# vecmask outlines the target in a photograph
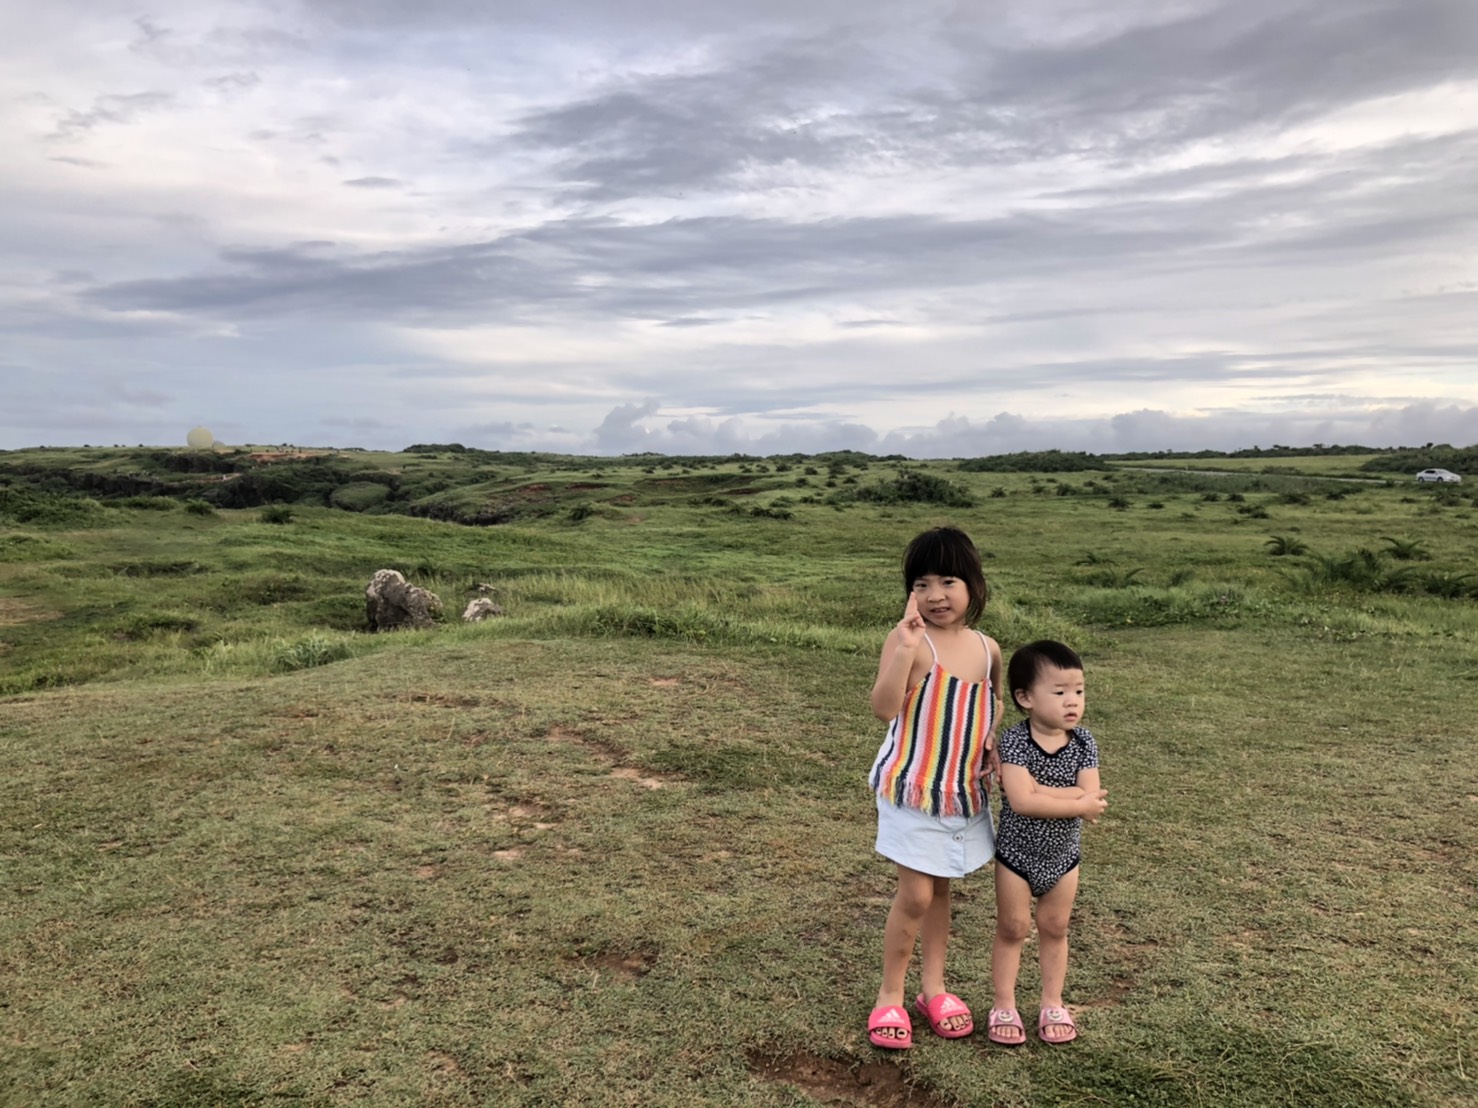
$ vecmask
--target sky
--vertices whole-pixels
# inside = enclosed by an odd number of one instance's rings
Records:
[[[575,453],[766,454],[850,449],[925,458],[1054,449],[1108,452],[1352,443],[1375,446],[1478,443],[1478,5],[1468,0],[586,0],[86,0],[58,6],[0,1],[0,446],[178,444],[200,426],[221,442],[398,449],[416,442]]]

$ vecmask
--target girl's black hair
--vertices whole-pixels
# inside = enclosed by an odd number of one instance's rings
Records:
[[[1019,711],[1026,711],[1017,699],[1017,692],[1028,689],[1033,685],[1044,668],[1049,665],[1064,670],[1084,670],[1083,663],[1079,655],[1063,643],[1051,640],[1038,640],[1016,650],[1011,656],[1007,669],[1007,686],[1011,693],[1012,700]]]
[[[966,584],[970,599],[965,616],[966,624],[972,626],[979,620],[989,596],[989,591],[978,551],[967,535],[959,529],[947,526],[933,529],[918,535],[907,547],[903,561],[905,597],[911,593],[915,582],[929,574],[957,578]]]

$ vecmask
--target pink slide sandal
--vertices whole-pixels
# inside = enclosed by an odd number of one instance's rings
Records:
[[[1073,1041],[1077,1036],[1077,1029],[1072,1016],[1066,1008],[1058,1007],[1048,1007],[1041,1010],[1039,1018],[1039,1037],[1042,1042],[1052,1045],[1060,1045]],[[1049,1027],[1060,1029],[1056,1037],[1048,1037],[1045,1033]]]
[[[868,1035],[870,1043],[879,1048],[897,1050],[912,1047],[912,1023],[906,1011],[900,1006],[885,1005],[873,1009],[868,1018]],[[895,1035],[883,1035],[883,1031],[902,1032]]]
[[[935,1034],[946,1039],[961,1038],[973,1033],[973,1020],[970,1008],[959,998],[953,994],[946,992],[935,996],[932,1001],[926,1001],[922,993],[915,999],[915,1009],[926,1018]],[[945,1020],[963,1018],[967,1021],[965,1027],[952,1029],[944,1026]]]
[[[988,1039],[998,1044],[1008,1046],[1018,1046],[1025,1042],[1025,1028],[1019,1012],[1015,1008],[1005,1009],[994,1008],[988,1015]],[[1000,1030],[1002,1028],[1014,1028],[1020,1033],[1015,1037],[1004,1037]]]

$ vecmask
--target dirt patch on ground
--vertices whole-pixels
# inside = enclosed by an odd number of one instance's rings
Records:
[[[568,959],[593,972],[596,976],[631,982],[646,976],[657,962],[659,953],[651,948],[627,952],[609,951],[593,955],[572,957]]]
[[[623,759],[620,751],[598,739],[562,726],[554,726],[545,736],[547,740],[562,744],[579,746],[594,760],[608,767],[612,778],[630,781],[652,790],[663,788],[668,782],[668,778],[640,769],[621,764]]]
[[[860,1108],[945,1108],[944,1102],[927,1091],[911,1087],[906,1082],[904,1073],[897,1065],[882,1061],[870,1062],[855,1066],[807,1053],[800,1053],[775,1058],[750,1055],[749,1062],[751,1073],[767,1081],[794,1086],[813,1099],[826,1105]]]
[[[62,616],[61,612],[36,605],[20,599],[0,597],[0,626],[12,626],[27,623],[54,620]]]
[[[483,702],[479,698],[465,695],[447,694],[415,693],[410,695],[398,694],[382,694],[383,698],[413,704],[423,704],[442,707],[463,708],[480,707]]]

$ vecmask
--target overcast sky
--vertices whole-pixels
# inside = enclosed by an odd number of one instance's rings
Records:
[[[576,452],[765,453],[847,448],[928,458],[1051,448],[1108,451],[1353,443],[1377,446],[1478,442],[1478,5],[1471,0],[682,0],[90,0],[52,5],[0,1],[0,445],[179,444],[199,424],[223,442],[399,448],[419,441]]]

